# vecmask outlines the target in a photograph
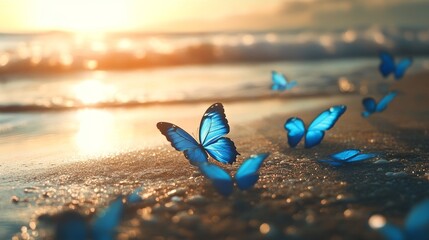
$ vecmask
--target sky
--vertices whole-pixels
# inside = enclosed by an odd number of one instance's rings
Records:
[[[0,32],[30,32],[52,30],[85,31],[139,31],[162,32],[226,31],[247,30],[314,29],[331,29],[378,25],[379,26],[429,27],[428,13],[429,9],[429,0],[155,0],[40,0],[0,0]]]

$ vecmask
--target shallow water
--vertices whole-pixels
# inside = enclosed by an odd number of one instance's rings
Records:
[[[177,103],[189,101],[212,100],[220,101],[246,98],[251,99],[257,97],[274,95],[270,90],[271,80],[270,71],[275,70],[285,74],[289,80],[296,80],[299,84],[287,94],[297,96],[328,94],[336,94],[341,91],[358,92],[365,94],[386,91],[386,86],[390,82],[384,80],[377,71],[379,60],[373,57],[365,59],[344,59],[295,62],[243,63],[186,66],[122,71],[88,71],[73,73],[51,74],[27,74],[4,76],[0,84],[0,112],[43,111],[73,108],[84,108],[89,106],[102,107],[132,107],[161,102]],[[408,73],[413,73],[429,68],[429,58],[417,58]]]

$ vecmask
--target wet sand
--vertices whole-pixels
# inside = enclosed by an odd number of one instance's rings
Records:
[[[165,139],[163,145],[156,147],[39,170],[10,179],[4,184],[1,207],[4,214],[0,223],[8,226],[5,234],[20,231],[21,225],[27,227],[15,236],[23,238],[30,236],[40,238],[51,235],[53,215],[71,209],[91,218],[119,194],[126,194],[143,185],[143,202],[127,209],[118,229],[118,239],[344,239],[381,239],[380,235],[368,227],[368,218],[374,214],[382,214],[391,222],[401,224],[411,206],[429,197],[429,163],[428,159],[429,119],[428,99],[429,83],[429,72],[408,77],[392,85],[391,89],[399,89],[399,94],[386,111],[365,119],[360,116],[362,96],[350,95],[295,100],[291,99],[256,102],[252,108],[252,102],[224,104],[231,129],[229,136],[235,143],[240,154],[236,164],[224,167],[233,173],[244,159],[255,153],[267,152],[271,154],[261,169],[259,181],[251,191],[241,192],[237,189],[228,199],[219,195],[205,178],[191,166],[181,153],[174,150]],[[333,129],[328,131],[321,145],[305,150],[301,143],[295,150],[288,147],[283,125],[286,119],[297,115],[307,123],[330,105],[346,104],[348,109]],[[335,168],[320,164],[315,160],[347,148],[358,148],[366,152],[375,152],[380,155],[378,159],[339,168]],[[172,113],[170,118],[158,120],[174,122],[188,130],[199,122],[200,117],[185,120]],[[236,121],[238,110],[247,116],[239,116],[247,121]],[[197,117],[208,107],[198,106]],[[262,112],[271,112],[260,118],[252,116]],[[14,195],[20,198],[13,204],[9,199]],[[197,108],[192,105],[183,108]]]

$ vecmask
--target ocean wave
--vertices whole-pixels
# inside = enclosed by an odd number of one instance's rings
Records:
[[[47,72],[56,72],[88,70],[121,70],[165,66],[193,64],[205,64],[239,62],[255,62],[289,60],[295,61],[313,59],[363,57],[374,57],[382,49],[387,50],[395,54],[416,56],[429,55],[429,29],[382,28],[370,27],[371,28],[351,29],[324,32],[313,31],[264,32],[250,33],[241,32],[229,33],[158,34],[128,33],[100,35],[83,35],[68,33],[55,33],[17,36],[4,34],[0,36],[0,73]]]
[[[276,93],[272,93],[256,95],[248,95],[224,97],[223,98],[215,97],[180,99],[146,101],[142,102],[138,101],[118,102],[101,102],[94,104],[59,105],[51,104],[40,105],[36,104],[20,104],[0,105],[0,112],[5,113],[33,112],[66,111],[84,109],[122,108],[129,108],[144,107],[160,105],[190,104],[197,103],[209,103],[218,102],[227,103],[245,101],[256,101],[274,99],[295,99],[300,98],[321,97],[331,95],[329,92],[308,92],[306,93],[292,93],[288,94]],[[0,132],[3,130],[1,127]]]

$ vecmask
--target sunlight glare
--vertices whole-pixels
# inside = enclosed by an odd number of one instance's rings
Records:
[[[77,146],[80,153],[86,155],[94,155],[101,154],[106,152],[114,146],[114,140],[112,135],[114,124],[114,119],[111,113],[103,110],[86,109],[78,112],[76,116],[79,124],[79,129],[75,137],[75,142]]]
[[[369,226],[374,229],[378,229],[384,227],[386,223],[386,219],[381,215],[375,215],[371,216],[368,222]]]
[[[99,80],[87,80],[80,83],[73,88],[74,96],[82,103],[88,105],[100,103],[112,99],[115,95],[115,89],[113,86],[104,84]]]
[[[34,24],[41,28],[50,29],[60,29],[85,32],[98,31],[121,30],[126,29],[130,23],[130,5],[120,1],[116,1],[94,0],[90,1],[84,0],[67,1],[49,0],[41,0],[34,3],[33,10],[34,18]]]

